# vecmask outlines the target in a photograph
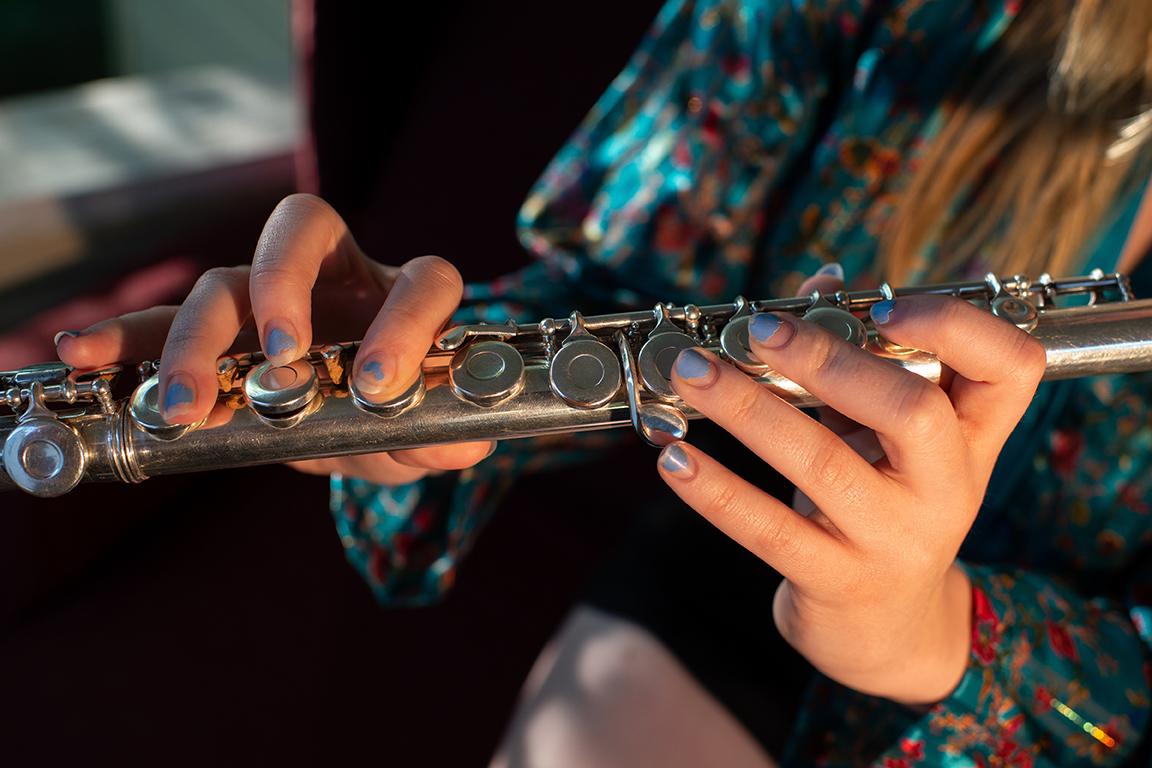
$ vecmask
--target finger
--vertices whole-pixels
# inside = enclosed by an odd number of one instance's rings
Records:
[[[803,282],[797,292],[798,296],[806,296],[811,294],[815,291],[819,291],[823,294],[831,294],[844,288],[844,273],[842,267],[836,262],[831,262],[821,267],[814,275]],[[832,409],[823,406],[816,408],[820,422],[837,434],[843,434],[859,429],[859,425],[837,413]]]
[[[207,415],[217,400],[218,388],[216,367],[218,358],[226,352],[251,313],[248,297],[249,267],[214,268],[200,278],[173,319],[162,353],[159,370],[160,384],[159,396],[162,416],[171,424],[195,423]]]
[[[855,430],[840,433],[830,426],[829,429],[840,436],[842,440],[868,463],[875,464],[886,457],[874,431],[857,426]],[[798,487],[794,496],[793,508],[799,513],[810,518],[819,513],[814,502]],[[830,519],[825,527],[828,528],[831,523]]]
[[[831,294],[844,288],[844,271],[838,262],[831,262],[821,267],[814,275],[806,279],[801,285],[797,292],[798,296],[806,296],[818,290],[824,294]]]
[[[400,465],[385,453],[376,453],[334,458],[290,462],[289,466],[297,470],[308,474],[325,475],[337,474],[361,479],[383,485],[401,485],[415,482],[428,475],[428,470]]]
[[[893,492],[891,481],[875,469],[837,435],[732,366],[722,363],[710,353],[690,348],[681,353],[673,367],[673,385],[684,401],[730,433],[809,496],[817,506],[829,513],[836,525],[851,537],[876,527],[875,516],[884,514],[866,501],[871,498],[880,498]]]
[[[284,199],[271,214],[259,238],[252,265],[250,287],[252,310],[265,356],[279,364],[285,364],[304,356],[312,342],[312,292],[318,275],[326,262],[335,262],[333,269],[351,274],[359,270],[367,274],[366,259],[349,232],[343,219],[326,202],[312,195],[296,194]]]
[[[876,431],[892,467],[899,471],[916,467],[922,478],[934,472],[937,479],[951,476],[962,467],[962,437],[949,397],[935,384],[856,347],[815,324],[784,314],[759,313],[749,323],[750,350],[764,363],[801,386],[844,416]]]
[[[1027,408],[1044,373],[1046,358],[1042,344],[1016,326],[966,301],[944,296],[910,296],[874,305],[871,315],[882,334],[895,343],[932,352],[956,374],[947,390],[966,434],[975,441],[985,441],[998,451]]]
[[[802,586],[820,580],[826,583],[829,574],[835,571],[837,562],[847,554],[843,546],[818,525],[796,513],[784,504],[745,481],[704,453],[686,443],[674,443],[664,448],[658,461],[659,473],[672,490],[687,504],[740,544],[791,580]]]
[[[55,341],[58,353],[62,361],[78,369],[93,369],[120,362],[137,362],[158,357],[172,322],[178,310],[176,306],[159,306],[102,321],[82,331],[64,331],[58,334]]]
[[[465,469],[474,465],[491,455],[496,447],[496,442],[471,442],[391,452],[392,458],[398,463],[406,466],[432,470],[444,471]]]
[[[289,464],[298,470],[310,474],[324,474],[339,473],[386,484],[413,482],[431,471],[446,471],[462,469],[472,466],[491,455],[497,446],[495,442],[472,442],[401,451],[295,462]]]
[[[223,402],[217,402],[211,409],[203,425],[198,429],[211,429],[224,426],[231,422],[235,415],[236,410]]]
[[[381,310],[368,330],[357,354],[353,373],[357,390],[375,402],[386,402],[403,394],[417,379],[424,359],[438,334],[459,304],[463,289],[463,281],[457,270],[448,262],[436,256],[424,256],[410,261],[402,266]]]

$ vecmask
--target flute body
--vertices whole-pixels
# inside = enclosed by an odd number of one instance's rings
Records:
[[[931,354],[890,344],[867,320],[867,308],[881,299],[921,293],[952,295],[976,303],[1033,334],[1047,350],[1046,380],[1152,370],[1152,299],[1135,300],[1124,276],[1097,273],[1084,277],[1031,281],[1021,276],[911,288],[850,292],[698,307],[690,305],[585,318],[575,311],[569,318],[530,324],[482,324],[450,328],[424,360],[422,376],[407,393],[390,403],[373,403],[360,396],[347,377],[358,344],[320,346],[290,366],[272,366],[258,353],[220,358],[217,414],[212,427],[167,425],[159,415],[154,362],[82,372],[54,362],[0,374],[0,408],[11,412],[0,416],[0,490],[18,487],[39,496],[59,496],[84,481],[138,482],[153,476],[410,448],[462,441],[508,439],[631,426],[648,442],[657,445],[685,437],[688,420],[698,416],[676,396],[669,382],[671,364],[682,349],[701,345],[742,368],[784,399],[800,407],[820,404],[810,393],[757,361],[748,348],[747,321],[757,311],[789,312],[818,323],[876,355],[931,380],[939,380],[942,364]],[[1083,296],[1078,306],[1066,306],[1068,296]]]

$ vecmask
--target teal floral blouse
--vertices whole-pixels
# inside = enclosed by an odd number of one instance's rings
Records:
[[[673,301],[713,302],[743,295],[788,295],[824,262],[840,261],[851,283],[868,284],[879,236],[911,166],[942,120],[948,97],[982,51],[997,42],[1025,0],[669,0],[634,57],[543,175],[519,214],[523,242],[540,260],[516,275],[469,288],[461,318],[530,319]],[[975,590],[972,647],[968,670],[955,693],[926,712],[916,712],[818,679],[813,685],[784,764],[833,766],[1121,766],[1145,759],[1150,705],[1149,656],[1152,646],[1152,376],[1128,376],[1045,384],[1002,456],[979,517],[960,555]],[[386,488],[351,478],[333,476],[332,509],[349,557],[385,603],[432,600],[452,583],[458,562],[517,474],[571,460],[619,436],[603,433],[546,441],[511,441],[474,469],[402,487]],[[1135,187],[1124,194],[1084,257],[1084,267],[1112,268],[1143,191]],[[981,275],[984,266],[974,262],[966,272]]]

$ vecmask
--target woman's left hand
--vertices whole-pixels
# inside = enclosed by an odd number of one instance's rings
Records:
[[[838,435],[710,353],[689,349],[678,358],[672,382],[684,401],[727,430],[796,485],[817,507],[805,517],[736,475],[694,447],[680,442],[664,449],[659,464],[662,477],[683,500],[786,577],[774,599],[774,619],[784,637],[826,675],[858,691],[912,704],[932,703],[948,696],[966,669],[970,640],[970,584],[954,558],[974,520],[1000,449],[1030,403],[1046,366],[1043,346],[1018,328],[962,300],[935,296],[911,296],[876,305],[871,313],[885,337],[898,344],[934,352],[955,375],[940,386],[836,338],[822,328],[787,315],[759,314],[750,323],[751,347],[760,360],[813,393],[838,413],[874,431],[885,456],[870,464]]]

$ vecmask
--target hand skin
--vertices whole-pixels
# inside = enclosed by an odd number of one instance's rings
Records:
[[[823,673],[852,689],[911,705],[929,705],[949,696],[964,674],[970,647],[970,583],[954,558],[978,511],[999,451],[1031,401],[1046,365],[1043,346],[1014,326],[958,299],[915,295],[872,310],[885,336],[898,344],[934,352],[953,373],[941,387],[848,344],[814,325],[784,314],[752,322],[752,349],[761,360],[809,390],[850,423],[872,430],[883,454],[871,463],[834,431],[788,404],[744,374],[702,350],[686,350],[677,360],[672,383],[685,401],[722,426],[789,479],[811,502],[806,517],[751,485],[696,448],[680,442],[664,449],[658,465],[661,476],[684,501],[786,577],[774,599],[774,619],[783,636]]]
[[[216,359],[230,350],[247,353],[259,347],[269,359],[285,364],[305,355],[314,339],[341,340],[364,338],[351,370],[359,389],[367,398],[383,403],[403,393],[416,379],[421,364],[434,339],[457,307],[464,286],[458,271],[446,261],[432,255],[414,259],[397,268],[373,262],[358,247],[340,216],[323,199],[300,193],[284,199],[271,214],[258,241],[252,265],[213,269],[201,276],[182,306],[155,307],[97,323],[77,336],[61,335],[56,344],[61,360],[80,369],[160,357],[160,400],[166,420],[174,424],[195,423],[207,417],[207,428],[230,418],[230,410],[216,406]],[[293,463],[298,470],[316,474],[340,473],[391,485],[415,481],[429,472],[469,467],[489,455],[495,444],[482,442]]]

